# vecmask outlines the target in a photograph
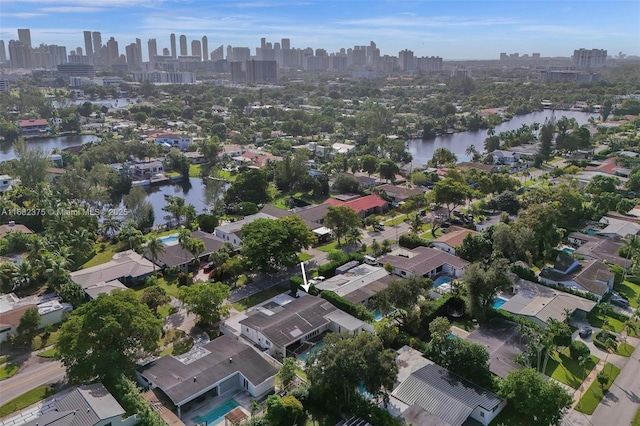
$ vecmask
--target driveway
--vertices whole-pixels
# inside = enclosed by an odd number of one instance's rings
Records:
[[[372,243],[374,239],[381,244],[383,240],[388,240],[395,244],[401,235],[409,231],[410,225],[404,222],[403,222],[398,225],[394,226],[386,226],[383,231],[377,231],[365,230],[363,233],[363,237],[362,242],[368,246]]]

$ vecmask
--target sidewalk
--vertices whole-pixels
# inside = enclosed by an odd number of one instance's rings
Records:
[[[605,365],[605,360],[601,358],[593,369],[583,382],[576,392],[574,394],[574,399],[571,409],[574,409],[591,384],[596,380],[597,376],[603,369]],[[579,395],[579,399],[575,397],[577,395]]]

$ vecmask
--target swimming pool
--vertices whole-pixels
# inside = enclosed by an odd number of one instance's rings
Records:
[[[377,322],[381,321],[382,320],[384,316],[377,310],[375,310],[372,312],[374,316],[374,320]]]
[[[174,244],[178,242],[178,236],[176,235],[168,235],[170,236],[165,236],[160,238],[161,241],[166,245],[170,245]]]
[[[299,356],[298,355],[298,359],[302,361],[306,361],[307,357],[311,354],[315,353],[318,350],[324,346],[324,342],[319,342],[314,346],[307,352],[304,353]]]
[[[219,422],[223,420],[225,415],[234,409],[241,405],[234,399],[229,399],[219,406],[205,415],[201,417],[192,419],[197,423],[200,424],[204,423],[208,426],[212,426]]]
[[[501,308],[508,300],[503,298],[498,297],[494,299],[494,301],[493,308],[496,309],[496,310]]]
[[[567,246],[563,247],[561,251],[562,251],[570,255],[574,253],[575,249],[570,247],[565,247]]]
[[[434,282],[434,287],[438,287],[444,284],[452,283],[451,282],[451,278],[446,276],[440,276],[442,277],[438,277]]]

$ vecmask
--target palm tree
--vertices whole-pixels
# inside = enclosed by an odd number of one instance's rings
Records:
[[[563,314],[565,321],[565,323],[569,324],[570,319],[573,313],[573,311],[572,310],[568,308],[564,308],[563,310]]]
[[[93,250],[94,240],[94,235],[85,228],[80,228],[73,231],[71,235],[71,242],[74,249],[77,253],[85,255],[89,253]]]
[[[36,261],[42,258],[46,249],[46,244],[45,240],[37,236],[34,236],[29,243],[27,243],[28,252],[27,257],[32,261]]]
[[[122,221],[119,219],[112,216],[107,216],[104,220],[102,224],[102,228],[104,231],[106,236],[112,235],[116,233],[121,229]]]
[[[14,290],[26,284],[28,285],[33,279],[33,268],[31,263],[28,260],[24,260],[18,264],[12,275],[12,279],[13,289]]]
[[[423,223],[420,215],[418,214],[417,213],[411,221],[410,226],[410,230],[412,234],[417,235],[422,231],[422,227]]]
[[[382,249],[380,243],[378,243],[376,239],[374,239],[371,244],[370,247],[372,253],[374,257],[376,257],[380,254]]]
[[[10,261],[0,262],[0,291],[4,292],[8,291],[9,287],[13,282],[13,277],[16,270],[17,269],[16,264]]]
[[[188,248],[192,237],[191,236],[191,232],[187,229],[184,228],[179,231],[178,236],[178,242],[182,249],[187,252],[189,251]],[[186,257],[185,255],[185,269],[187,268],[187,264]]]
[[[201,254],[205,251],[206,247],[203,241],[199,239],[193,238],[191,238],[188,244],[187,249],[192,255],[193,257],[193,262],[194,262],[199,258]]]
[[[150,256],[153,264],[153,270],[155,276],[155,270],[157,259],[161,255],[165,253],[165,246],[161,239],[157,238],[150,238],[144,248],[144,254]]]
[[[362,236],[361,232],[359,228],[353,227],[347,231],[347,233],[345,237],[346,239],[346,243],[349,244],[354,244],[354,245],[362,241]]]
[[[59,258],[57,259],[53,259],[50,267],[45,270],[47,277],[47,282],[49,286],[57,291],[59,291],[63,283],[69,282],[68,263],[65,259]]]
[[[640,237],[634,235],[629,238],[625,247],[626,251],[627,251],[626,256],[627,260],[628,260],[637,254],[640,250]],[[623,274],[623,281],[626,280],[626,275],[629,268],[625,268]]]

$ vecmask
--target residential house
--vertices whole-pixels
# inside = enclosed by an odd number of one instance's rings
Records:
[[[620,249],[626,245],[622,242],[613,239],[599,236],[593,236],[577,232],[572,232],[567,236],[570,242],[578,247],[574,252],[575,255],[583,256],[588,259],[593,259],[602,261],[606,263],[615,264],[621,266],[626,269],[632,266],[632,260],[623,257],[618,254]]]
[[[91,267],[72,272],[70,274],[71,279],[85,289],[100,283],[104,282],[108,283],[114,280],[118,280],[127,285],[134,285],[138,283],[142,280],[152,275],[155,269],[154,264],[141,255],[132,250],[128,250],[114,255],[111,261]]]
[[[20,130],[21,135],[25,137],[34,136],[40,135],[46,132],[49,128],[49,122],[45,119],[31,119],[27,120],[18,120],[18,126]]]
[[[52,167],[46,169],[46,177],[49,182],[53,183],[58,178],[66,173],[66,170],[62,168]]]
[[[515,277],[512,289],[512,296],[499,308],[501,309],[526,318],[545,328],[549,319],[560,321],[566,321],[566,312],[570,312],[570,317],[579,321],[586,321],[587,314],[596,306],[596,302],[577,295],[567,293],[517,277]]]
[[[0,295],[0,343],[8,340],[9,336],[17,334],[17,328],[22,317],[29,308],[33,308],[37,309],[40,316],[40,329],[51,324],[58,324],[62,322],[64,313],[72,310],[72,306],[66,303],[62,303],[60,299],[53,293],[47,294],[40,296],[30,296],[21,299],[13,293]]]
[[[363,174],[355,174],[354,177],[360,184],[364,189],[370,190],[376,187],[377,181],[375,177],[368,176]]]
[[[515,166],[519,163],[520,157],[518,153],[510,151],[504,150],[495,150],[490,153],[492,155],[494,164],[497,165],[502,165]]]
[[[159,144],[165,147],[166,149],[177,148],[181,151],[185,151],[189,145],[193,144],[193,138],[187,135],[172,133],[159,133],[152,136],[156,144]]]
[[[489,173],[496,173],[499,169],[496,164],[486,164],[478,162],[463,162],[457,164],[457,168],[462,169],[468,170],[473,169]],[[495,156],[494,159],[495,162]]]
[[[126,417],[126,411],[100,382],[92,384],[80,386],[65,394],[41,403],[37,409],[31,407],[2,423],[4,425],[41,426],[133,426],[138,423],[137,415]]]
[[[623,165],[619,165],[617,157],[609,157],[596,165],[588,166],[585,169],[586,172],[599,172],[611,176],[621,178],[630,178],[631,170]],[[635,158],[639,155],[636,153],[630,153],[633,154],[633,158]],[[619,155],[623,155],[623,151],[618,153]]]
[[[164,252],[159,254],[155,261],[149,254],[145,254],[146,258],[153,262],[161,268],[171,268],[183,266],[193,261],[193,256],[190,252],[186,250],[177,242],[165,243]],[[200,230],[191,232],[191,238],[203,241],[206,249],[197,257],[202,260],[206,260],[210,255],[223,247],[225,241],[212,234]]]
[[[321,145],[315,142],[309,142],[306,146],[306,148],[313,152],[315,156],[323,158],[328,157],[329,155],[332,151],[332,147],[328,146]]]
[[[7,175],[0,175],[0,195],[1,195],[13,188],[13,179],[11,176]]]
[[[597,232],[597,234],[603,236],[611,238],[625,238],[628,236],[638,235],[640,232],[640,224],[621,219],[604,216],[606,217],[601,218],[599,222],[604,225],[606,225],[605,228]]]
[[[477,422],[486,426],[506,407],[507,401],[436,364],[432,361],[423,357],[420,352],[407,346],[398,349],[397,362],[399,366],[398,383],[392,391],[387,409],[394,415],[401,416],[408,424],[459,426],[470,424]]]
[[[368,305],[371,298],[381,291],[387,288],[390,283],[394,278],[383,268],[360,263],[358,266],[351,268],[343,274],[336,275],[323,281],[319,282],[315,285],[317,289],[332,291],[350,301],[354,303],[361,303]]]
[[[422,189],[416,188],[409,188],[401,186],[390,184],[385,184],[378,186],[378,190],[385,192],[388,197],[392,199],[392,202],[396,205],[403,202],[407,201],[410,197],[416,197],[424,194],[426,191]]]
[[[203,164],[207,162],[205,156],[199,152],[198,151],[194,151],[192,152],[184,152],[185,158],[186,156],[189,160],[191,164]]]
[[[350,208],[356,212],[360,218],[364,218],[372,214],[380,214],[386,212],[389,207],[389,203],[378,195],[373,194],[347,201],[342,201],[335,197],[327,199],[324,203],[334,206],[339,206],[341,205]]]
[[[24,225],[20,224],[16,224],[15,221],[9,221],[9,223],[7,224],[0,225],[0,238],[5,238],[9,232],[18,232],[26,234],[31,234],[34,232]]]
[[[342,311],[324,299],[310,295],[304,294],[296,299],[289,297],[280,298],[247,312],[247,317],[239,322],[242,336],[250,340],[273,356],[280,357],[298,354],[301,347],[310,340],[318,337],[326,331],[343,332],[357,334],[363,331],[374,332],[372,326]]]
[[[428,278],[435,278],[439,275],[448,275],[454,277],[461,277],[468,262],[460,258],[441,250],[419,246],[412,250],[405,250],[399,251],[395,254],[388,254],[378,258],[378,263],[381,267],[389,264],[392,268],[394,274],[405,278],[416,276],[420,276]]]
[[[329,205],[323,204],[321,205],[312,205],[288,210],[284,210],[272,205],[265,205],[260,212],[271,216],[275,219],[291,215],[295,215],[301,218],[308,229],[315,234],[319,243],[325,242],[330,239],[332,232],[329,228],[323,226],[324,219],[328,210]]]
[[[143,178],[147,179],[152,177],[158,174],[164,173],[165,171],[163,162],[159,160],[154,160],[150,161],[144,161],[132,163],[129,168],[129,171],[132,177]]]
[[[139,384],[144,388],[158,390],[170,400],[178,416],[181,418],[183,407],[202,396],[229,397],[236,392],[244,390],[254,398],[259,399],[273,391],[278,369],[253,348],[229,336],[223,335],[200,347],[194,347],[191,351],[179,356],[166,355],[137,369],[136,373]]]
[[[556,267],[543,269],[540,273],[539,277],[541,282],[549,284],[555,284],[578,291],[587,292],[596,296],[598,301],[611,290],[613,289],[614,274],[609,269],[609,267],[599,260],[591,260],[578,263],[577,267],[572,266],[564,272],[559,271]]]
[[[468,341],[479,345],[486,348],[489,355],[489,368],[492,373],[500,377],[505,378],[510,372],[524,368],[524,366],[515,362],[517,356],[522,353],[526,352],[526,346],[518,329],[518,325],[514,322],[509,321],[496,317],[488,321],[481,324],[465,337],[460,337]]]
[[[91,300],[97,298],[101,294],[105,294],[109,295],[114,291],[118,291],[127,290],[128,288],[123,283],[116,279],[107,282],[103,281],[89,285],[83,289],[87,298]]]
[[[222,159],[228,158],[239,157],[243,155],[246,151],[246,150],[243,146],[235,144],[224,144],[218,158]]]
[[[469,229],[455,226],[451,226],[448,232],[433,240],[432,242],[433,246],[448,253],[455,255],[456,253],[456,249],[460,247],[467,235],[475,236],[480,234],[480,233]]]
[[[250,215],[240,220],[220,225],[214,229],[215,236],[225,242],[229,242],[235,247],[239,247],[242,241],[241,237],[242,235],[241,231],[243,226],[258,219],[274,219],[274,217],[268,214],[260,212],[253,215]]]
[[[342,143],[335,143],[331,145],[330,157],[332,157],[336,154],[347,154],[352,150],[356,148],[355,145],[351,145]]]

